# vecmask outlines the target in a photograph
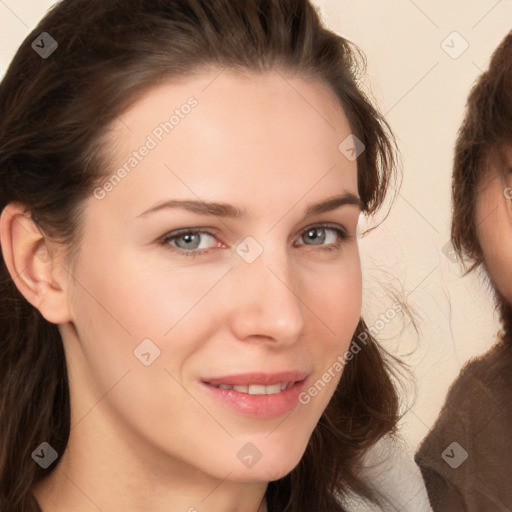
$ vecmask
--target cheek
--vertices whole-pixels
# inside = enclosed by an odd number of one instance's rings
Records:
[[[499,236],[497,232],[493,234],[489,233],[479,238],[482,250],[487,272],[492,283],[499,292],[506,299],[509,304],[512,304],[512,267],[511,263],[512,245]]]
[[[91,254],[84,257],[78,269],[72,311],[84,358],[85,365],[81,372],[88,383],[93,383],[100,390],[96,393],[99,397],[130,369],[130,374],[121,388],[135,403],[144,403],[146,417],[154,419],[159,411],[161,400],[171,402],[182,395],[181,389],[165,370],[169,370],[173,377],[181,381],[188,361],[204,344],[209,338],[214,320],[219,314],[218,308],[212,307],[212,301],[215,297],[215,287],[227,270],[221,266],[197,266],[194,270],[183,268],[172,267],[163,259],[157,263],[144,261],[127,251],[120,251],[110,259],[104,259],[104,265],[97,265],[98,259]],[[120,398],[119,407],[131,408],[130,403],[126,403]],[[147,401],[148,396],[159,397],[157,402]],[[144,357],[150,366],[145,366]]]
[[[315,413],[311,418],[317,421],[331,399],[342,376],[350,349],[354,333],[360,320],[362,300],[362,281],[360,265],[354,265],[351,272],[340,278],[339,286],[331,285],[329,292],[325,295],[324,300],[323,314],[335,336],[326,336],[322,342],[322,354],[319,358],[317,346],[311,357],[317,359],[319,363],[316,370],[316,378],[305,391],[301,398],[301,403],[305,405],[311,404]],[[316,426],[314,421],[312,427]]]
[[[502,189],[498,183],[493,182],[488,187],[481,191],[476,205],[475,214],[477,229],[477,235],[490,279],[501,294],[506,298],[508,302],[512,304],[512,265],[510,264],[512,251],[512,243],[510,235],[512,231],[512,220],[511,205],[501,197]]]
[[[362,294],[362,274],[358,250],[354,250],[349,257],[345,258],[336,269],[326,270],[323,280],[325,283],[323,287],[318,287],[319,279],[317,274],[309,283],[309,289],[317,291],[308,295],[312,311],[314,306],[315,315],[311,315],[315,335],[310,338],[315,341],[308,344],[307,350],[311,361],[315,361],[315,377],[303,394],[300,401],[305,407],[304,413],[308,418],[312,429],[331,398],[341,377],[344,367],[346,356],[361,316]]]
[[[93,313],[102,325],[128,335],[134,340],[148,337],[162,338],[177,324],[187,320],[188,315],[193,315],[194,309],[222,277],[227,269],[217,267],[197,266],[194,270],[167,265],[163,258],[157,263],[144,261],[140,256],[120,251],[110,260],[105,260],[104,264],[98,266],[97,261],[92,255],[80,266],[77,282],[74,316],[79,319],[83,310]]]
[[[332,335],[326,339],[333,338],[334,347],[339,347],[348,344],[355,330],[360,318],[362,303],[362,274],[358,250],[353,250],[349,256],[341,261],[335,268],[325,269],[321,275],[316,274],[309,277],[308,290],[308,297],[315,305],[315,312],[318,316],[318,320],[324,323],[324,328]]]

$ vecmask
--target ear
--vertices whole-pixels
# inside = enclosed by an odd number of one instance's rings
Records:
[[[17,288],[30,304],[37,308],[46,320],[52,323],[59,324],[70,321],[70,314],[67,301],[66,285],[68,274],[60,262],[62,255],[57,252],[48,239],[40,230],[33,221],[31,215],[21,203],[11,202],[3,210],[0,217],[0,243],[4,261],[9,272]]]

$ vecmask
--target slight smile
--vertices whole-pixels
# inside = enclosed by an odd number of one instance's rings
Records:
[[[309,373],[302,371],[291,371],[272,374],[264,373],[254,373],[242,374],[217,378],[203,379],[202,384],[215,399],[236,412],[247,416],[263,418],[275,417],[291,411],[299,403],[298,397],[303,388]]]

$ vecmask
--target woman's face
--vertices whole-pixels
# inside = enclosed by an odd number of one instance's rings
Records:
[[[69,279],[70,322],[60,327],[66,344],[72,404],[72,436],[94,429],[98,446],[109,443],[103,456],[146,466],[147,473],[164,471],[182,477],[202,474],[238,481],[271,481],[294,469],[341,376],[338,358],[346,352],[360,316],[362,284],[356,232],[360,210],[355,156],[345,148],[351,131],[343,111],[327,86],[297,78],[285,78],[278,72],[246,76],[217,71],[175,84],[160,85],[141,98],[117,120],[109,136],[113,164],[106,179],[86,202],[80,250]]]
[[[512,175],[510,171],[504,172],[503,168],[512,170],[512,147],[503,148],[503,154],[494,154],[488,159],[489,173],[483,180],[477,190],[477,198],[475,210],[476,230],[488,274],[492,283],[502,296],[512,305],[512,266],[510,260],[512,249]]]

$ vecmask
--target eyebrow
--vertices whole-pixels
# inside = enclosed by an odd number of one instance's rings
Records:
[[[168,200],[158,203],[138,215],[137,218],[144,217],[152,213],[166,209],[183,209],[201,215],[208,215],[226,218],[231,218],[236,219],[245,217],[247,214],[247,209],[241,209],[234,205],[222,202],[208,202],[192,200]],[[346,205],[350,205],[358,207],[362,211],[365,209],[362,200],[357,196],[351,193],[347,193],[340,195],[331,197],[321,202],[309,206],[305,213],[305,218],[331,211]]]

